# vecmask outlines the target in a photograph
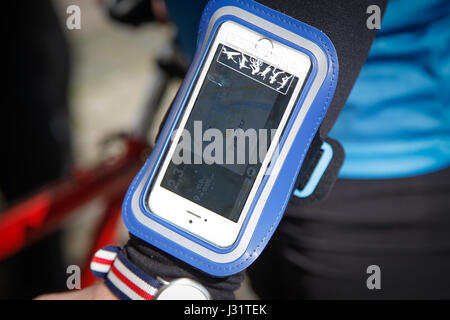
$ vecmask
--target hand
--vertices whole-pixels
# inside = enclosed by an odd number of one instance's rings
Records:
[[[92,286],[81,290],[77,290],[61,293],[47,294],[39,296],[34,300],[119,300],[106,286],[102,281]]]

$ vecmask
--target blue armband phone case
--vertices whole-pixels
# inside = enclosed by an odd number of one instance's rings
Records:
[[[126,226],[132,234],[202,271],[215,276],[227,276],[241,271],[248,267],[261,253],[279,224],[295,186],[299,172],[306,154],[332,100],[338,77],[338,58],[333,45],[326,35],[319,30],[253,1],[233,0],[211,0],[205,8],[200,24],[196,56],[177,96],[154,150],[130,186],[123,205],[123,215]],[[171,142],[171,137],[182,114],[217,30],[224,21],[233,21],[276,41],[306,54],[312,62],[312,67],[280,139],[278,156],[272,160],[272,172],[265,176],[256,193],[236,241],[230,247],[222,248],[205,241],[171,224],[150,212],[146,200],[150,187],[154,181],[163,157]]]

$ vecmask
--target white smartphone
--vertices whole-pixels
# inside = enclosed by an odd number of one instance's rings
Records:
[[[234,244],[245,221],[251,205],[276,150],[278,143],[310,72],[312,65],[309,56],[232,21],[226,21],[220,26],[205,58],[203,66],[198,75],[188,100],[183,114],[178,121],[176,133],[172,137],[172,142],[162,161],[148,195],[148,207],[152,213],[173,225],[217,247],[226,248]],[[240,157],[237,143],[227,144],[226,137],[230,129],[240,129],[245,132],[258,132],[257,139],[262,139],[265,133],[271,132],[266,144],[267,149],[261,152],[261,145],[245,149],[245,162],[235,160]],[[191,142],[187,143],[184,133],[188,132],[193,136],[198,135],[199,125],[202,130],[212,129],[214,134],[204,134],[200,146]],[[218,161],[212,162],[210,158],[223,149],[223,162]],[[191,146],[180,151],[179,147],[182,143]],[[192,160],[179,163],[180,156],[184,159]],[[225,141],[218,141],[221,133]],[[212,142],[216,149],[211,153]],[[198,142],[198,136],[191,139]],[[248,160],[258,158],[256,162]]]

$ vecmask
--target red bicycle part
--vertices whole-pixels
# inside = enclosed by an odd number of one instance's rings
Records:
[[[96,198],[100,198],[108,204],[107,209],[105,210],[89,255],[89,259],[103,245],[116,243],[116,228],[120,215],[121,203],[130,183],[141,167],[144,160],[150,149],[147,143],[143,140],[131,137],[126,137],[126,152],[115,160],[105,162],[90,170],[74,170],[69,177],[47,187],[35,195],[0,214],[0,260],[6,259],[30,244],[56,229],[80,207]],[[82,281],[85,286],[93,282],[93,278],[84,271]]]

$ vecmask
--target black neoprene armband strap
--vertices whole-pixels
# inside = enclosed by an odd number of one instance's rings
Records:
[[[322,31],[330,38],[336,49],[339,62],[339,76],[336,90],[327,115],[324,120],[321,127],[312,144],[301,170],[300,177],[307,178],[320,155],[319,152],[322,141],[327,140],[333,148],[335,155],[311,199],[319,199],[326,195],[329,185],[333,184],[336,178],[344,157],[344,152],[338,143],[328,138],[328,134],[345,104],[368,54],[377,30],[369,30],[366,26],[367,15],[366,10],[371,5],[378,5],[383,15],[388,0],[347,0],[343,1],[329,0],[259,0],[258,2],[271,8],[291,16]],[[233,297],[232,293],[239,285],[242,280],[242,275],[237,275],[226,278],[215,278],[199,272],[188,265],[154,248],[143,241],[131,235],[131,239],[125,248],[128,258],[143,270],[153,276],[158,276],[167,280],[188,276],[202,283],[208,288],[215,299],[228,299]],[[299,184],[306,182],[300,179]]]
[[[334,45],[338,56],[339,66],[339,74],[338,81],[334,96],[327,113],[303,163],[299,176],[297,184],[299,188],[305,185],[319,158],[320,150],[323,141],[327,141],[332,146],[334,155],[332,161],[328,167],[313,194],[307,198],[298,200],[299,202],[308,203],[325,198],[333,186],[343,163],[345,155],[343,148],[338,142],[327,136],[331,130],[347,100],[349,95],[366,60],[378,30],[372,30],[367,27],[367,20],[369,16],[366,11],[370,5],[377,5],[380,9],[381,17],[384,13],[387,5],[387,0],[342,0],[338,1],[328,0],[257,0],[257,2],[293,17],[320,30],[330,38]]]

